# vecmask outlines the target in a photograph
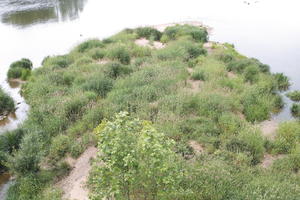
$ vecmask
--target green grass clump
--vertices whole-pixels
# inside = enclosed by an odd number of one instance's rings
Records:
[[[13,100],[9,95],[5,93],[1,87],[0,88],[0,114],[3,114],[5,112],[13,112],[15,108],[15,104]]]
[[[300,117],[300,104],[293,103],[292,107],[291,108],[291,113],[294,115],[292,116],[299,117]]]
[[[76,49],[78,52],[83,53],[93,48],[99,48],[104,47],[103,41],[102,43],[100,40],[96,39],[91,39],[93,40],[89,40],[84,42],[79,45]]]
[[[139,38],[147,38],[147,39],[159,41],[162,35],[162,33],[156,29],[149,27],[140,27],[135,30],[138,37]]]
[[[197,72],[193,72],[193,74],[191,76],[193,80],[200,80],[205,81],[206,80],[206,76],[204,71],[195,71]]]
[[[280,91],[284,91],[288,89],[290,86],[289,78],[282,73],[278,73],[274,74],[274,77],[277,83],[278,87],[278,88]]]
[[[96,76],[98,77],[94,77],[89,80],[85,81],[87,82],[83,84],[83,88],[84,90],[93,91],[97,94],[102,97],[105,97],[109,91],[111,91],[113,87],[113,83],[112,79],[104,76]]]
[[[294,92],[290,92],[285,96],[289,97],[292,101],[300,101],[300,91],[292,91]]]
[[[167,27],[164,32],[162,37],[164,37],[164,42],[178,39],[179,37],[186,36],[190,36],[194,41],[201,42],[203,43],[208,41],[208,34],[205,28],[192,26],[188,25],[179,25],[175,26]]]
[[[126,47],[122,46],[116,46],[114,47],[108,51],[108,56],[112,59],[117,60],[121,63],[126,65],[130,64],[131,59],[129,51]]]
[[[11,64],[9,69],[7,73],[8,80],[9,79],[17,79],[19,78],[23,80],[27,80],[31,73],[32,67],[33,66],[31,61],[28,59],[24,58]]]

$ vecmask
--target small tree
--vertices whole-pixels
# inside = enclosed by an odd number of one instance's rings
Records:
[[[176,162],[176,154],[172,150],[174,144],[173,141],[166,139],[163,134],[156,131],[152,126],[150,122],[130,118],[126,112],[122,112],[116,116],[115,121],[103,121],[95,130],[99,140],[98,149],[99,147],[99,154],[93,167],[93,171],[91,175],[90,182],[92,191],[91,195],[91,199],[96,200],[105,198],[108,199],[149,199],[153,200],[158,199],[160,195],[164,195],[173,189],[180,175]]]

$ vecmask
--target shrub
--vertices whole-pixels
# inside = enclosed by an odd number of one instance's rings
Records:
[[[103,41],[102,43],[101,41],[96,39],[91,39],[93,40],[89,40],[84,42],[77,46],[77,48],[76,48],[78,52],[82,53],[87,51],[93,48],[97,48],[100,47],[98,48],[104,47]]]
[[[83,84],[83,88],[84,90],[93,91],[97,93],[99,95],[104,98],[107,94],[108,92],[112,90],[113,86],[113,82],[110,78],[102,76],[98,76],[100,77],[96,77],[89,79],[91,80],[87,80],[85,84]]]
[[[193,72],[193,74],[191,76],[193,80],[200,80],[205,81],[207,77],[206,76],[204,71],[199,70],[195,72]]]
[[[275,76],[274,77],[277,83],[277,86],[280,91],[284,91],[288,89],[290,87],[289,78],[282,73],[277,73],[273,75]]]
[[[104,50],[100,48],[94,48],[96,49],[92,49],[89,53],[91,57],[95,60],[98,60],[104,58],[105,54]]]
[[[247,120],[251,122],[260,121],[262,121],[268,119],[272,110],[273,107],[272,102],[268,96],[268,94],[262,94],[255,88],[254,88],[247,91],[245,91],[242,97],[241,103],[243,104],[243,112],[245,115]]]
[[[70,143],[71,142],[69,137],[65,135],[58,135],[53,138],[50,146],[49,153],[48,155],[51,163],[56,164],[56,162],[60,160],[61,158],[65,156],[65,155],[69,149]]]
[[[299,117],[300,117],[300,104],[293,103],[292,107],[291,108],[291,113],[294,115],[292,116]]]
[[[177,25],[175,26],[167,27],[163,34],[169,39],[163,39],[166,40],[174,40],[182,36],[191,36],[195,41],[205,43],[203,42],[207,42],[208,38],[208,34],[205,28],[201,27],[197,27],[188,25]]]
[[[133,71],[127,66],[125,66],[117,62],[114,62],[107,64],[105,68],[105,74],[106,74],[111,78],[115,79],[121,76],[126,75],[131,73]]]
[[[296,144],[300,137],[300,125],[296,122],[285,122],[280,124],[278,129],[276,138],[275,143],[275,149],[277,153],[290,153],[292,149],[294,149]]]
[[[90,58],[86,56],[84,56],[82,57],[75,61],[77,62],[75,63],[77,66],[89,64],[93,62],[94,61]]]
[[[14,153],[12,157],[11,155],[8,160],[8,164],[9,168],[14,174],[23,176],[33,172],[35,173],[39,171],[40,169],[39,164],[43,154],[42,150],[43,142],[42,143],[41,133],[36,132],[32,132],[30,133],[25,135],[20,145],[20,150]]]
[[[49,58],[46,63],[50,62],[48,63],[55,68],[65,68],[69,66],[72,62],[70,58],[68,56],[64,55],[62,56],[57,56]]]
[[[292,101],[300,101],[300,91],[292,91],[294,92],[290,92],[285,96],[289,97]]]
[[[15,104],[12,98],[4,92],[2,88],[0,86],[0,115],[3,114],[5,113],[3,112],[13,112],[15,108]]]
[[[157,40],[157,41],[161,39],[162,33],[156,29],[149,27],[141,27],[136,29],[136,32],[139,38],[145,38],[153,40]]]
[[[257,82],[259,77],[258,78],[259,72],[259,70],[257,66],[251,65],[252,66],[248,66],[245,70],[244,74],[245,80],[251,83]]]
[[[259,163],[264,153],[264,142],[262,137],[260,133],[256,130],[254,130],[246,129],[246,130],[242,132],[237,136],[232,137],[226,144],[226,149],[230,151],[238,153],[241,152],[249,153],[252,157],[252,164],[255,164]]]
[[[247,67],[251,65],[252,65],[252,63],[250,59],[241,59],[237,60],[234,60],[228,63],[227,68],[228,71],[232,71],[238,73],[243,73],[246,68]]]
[[[110,52],[108,52],[109,57],[113,58],[111,59],[115,59],[117,60],[123,64],[127,65],[128,64],[129,64],[131,59],[130,56],[129,52],[125,47],[119,46],[117,47],[116,47],[110,50]]]
[[[24,58],[19,61],[17,61],[11,64],[7,74],[8,79],[19,78],[21,78],[23,80],[27,80],[31,73],[32,67],[32,62],[28,59],[27,59]]]
[[[28,59],[24,58],[20,60],[12,63],[9,68],[19,68],[31,70],[33,65],[32,62]]]

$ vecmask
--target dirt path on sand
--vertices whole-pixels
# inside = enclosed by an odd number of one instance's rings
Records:
[[[63,199],[74,200],[88,200],[88,191],[85,185],[91,168],[90,161],[90,159],[95,157],[97,153],[97,148],[93,147],[89,147],[78,159],[73,162],[74,166],[74,167],[68,176],[62,180],[57,184],[59,188],[60,188],[64,191]]]

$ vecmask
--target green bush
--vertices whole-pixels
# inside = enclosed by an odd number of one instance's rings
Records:
[[[70,58],[68,56],[64,55],[62,56],[57,56],[49,58],[46,63],[50,62],[49,63],[51,67],[52,66],[55,68],[65,68],[69,66],[72,62]]]
[[[289,78],[282,73],[277,73],[273,75],[275,76],[274,77],[277,83],[277,86],[280,91],[284,91],[288,89],[290,86]]]
[[[299,117],[300,117],[300,104],[293,103],[292,107],[291,108],[291,113],[294,115],[292,116]]]
[[[245,80],[251,83],[257,82],[259,77],[258,78],[259,72],[259,70],[257,66],[251,65],[252,66],[248,66],[245,70],[244,74]]]
[[[208,41],[208,34],[206,29],[201,27],[197,27],[188,25],[177,25],[175,26],[167,27],[164,32],[163,34],[165,35],[167,39],[164,40],[174,40],[182,36],[191,36],[192,38],[193,39],[198,42],[202,42],[203,43]]]
[[[153,40],[155,40],[159,41],[162,35],[162,33],[156,29],[149,27],[141,27],[136,29],[136,32],[138,36],[138,38],[145,38]]]
[[[108,56],[113,59],[117,60],[123,64],[127,65],[130,64],[130,59],[131,61],[129,50],[122,46],[118,46],[113,48],[108,52]]]
[[[300,91],[295,91],[287,93],[286,97],[287,96],[288,97],[293,101],[300,101]]]
[[[112,79],[102,76],[98,76],[100,77],[96,77],[89,79],[91,80],[87,80],[85,84],[83,84],[83,89],[85,90],[92,91],[96,92],[99,96],[104,97],[102,98],[106,97],[107,93],[111,91],[113,87],[113,83]]]
[[[113,79],[115,79],[121,76],[130,74],[133,71],[127,66],[125,66],[117,62],[113,62],[108,64],[105,66],[105,74],[109,77]]]
[[[71,140],[68,136],[64,135],[56,135],[52,140],[51,144],[49,148],[49,156],[48,154],[51,163],[55,164],[53,165],[57,164],[56,162],[60,160],[63,156],[64,157],[67,152],[68,152]]]
[[[0,86],[0,115],[4,113],[5,112],[13,112],[15,108],[15,104],[12,98],[4,92],[2,88]]]
[[[300,125],[296,122],[285,122],[280,124],[278,129],[276,138],[275,143],[275,149],[277,153],[289,153],[294,149],[296,144],[299,140],[300,136]]]
[[[19,61],[17,61],[11,64],[7,74],[8,79],[14,79],[21,78],[23,80],[27,80],[31,73],[32,67],[32,62],[28,59],[27,59],[24,58]]]
[[[89,55],[95,60],[98,60],[104,58],[104,57],[106,54],[104,50],[100,48],[96,48],[94,49],[93,49],[89,51]]]
[[[76,47],[76,50],[81,53],[83,53],[93,48],[99,48],[104,47],[103,41],[102,43],[101,41],[96,39],[91,39],[93,40],[89,40],[82,43]]]
[[[32,132],[30,133],[25,135],[20,145],[20,150],[14,153],[12,157],[11,155],[8,160],[8,164],[7,164],[11,172],[19,176],[24,176],[30,173],[34,173],[39,172],[40,168],[39,164],[41,160],[43,154],[42,149],[43,144],[42,140],[41,133],[36,132]]]
[[[33,65],[32,62],[28,59],[24,58],[20,60],[12,63],[9,68],[19,68],[31,70]]]
[[[204,71],[199,70],[195,72],[193,72],[191,76],[193,80],[200,80],[205,81],[207,77],[208,76],[206,76]]]
[[[242,97],[241,102],[243,105],[243,113],[244,113],[247,120],[251,122],[260,121],[262,121],[268,119],[272,110],[273,106],[268,94],[263,94],[256,88],[254,88],[247,91],[245,91]]]
[[[232,137],[226,144],[226,149],[230,151],[238,153],[241,152],[249,153],[249,154],[252,158],[252,164],[256,164],[259,163],[263,156],[264,152],[264,142],[260,132],[259,132],[255,130],[247,130],[246,128],[246,130],[242,132],[237,136]]]

